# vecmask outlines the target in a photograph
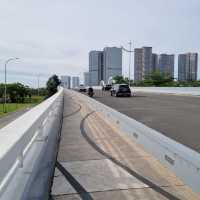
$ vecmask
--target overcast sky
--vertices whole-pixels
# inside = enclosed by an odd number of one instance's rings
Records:
[[[3,81],[4,62],[7,58],[14,57],[20,57],[19,61],[8,64],[8,78],[9,82],[20,81],[32,86],[37,86],[37,75],[40,74],[40,84],[43,85],[50,74],[66,75],[82,75],[83,72],[88,70],[88,52],[93,49],[97,50],[101,49],[105,46],[127,46],[130,39],[134,42],[134,47],[148,46],[152,46],[155,53],[172,53],[176,54],[186,52],[200,52],[200,0],[0,0],[0,81]],[[127,75],[127,55],[124,55],[123,61],[124,65],[123,73]],[[133,74],[133,61],[131,73]]]

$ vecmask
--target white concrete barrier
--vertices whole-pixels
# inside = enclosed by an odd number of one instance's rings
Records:
[[[140,92],[157,93],[167,94],[182,95],[199,96],[200,96],[200,87],[131,87],[131,90],[134,92]]]
[[[134,93],[135,92],[145,92],[150,93],[165,94],[182,95],[196,96],[200,96],[200,87],[131,87],[131,91]],[[103,88],[100,86],[94,86],[93,88],[97,90],[101,90]]]
[[[182,179],[185,184],[189,186],[196,192],[200,194],[200,154],[181,144],[165,136],[157,131],[152,129],[137,121],[109,107],[87,96],[74,91],[67,91],[77,97],[79,100],[83,102],[93,110],[102,113],[106,119],[111,121],[115,123],[122,131],[130,136],[134,140],[140,144],[157,159],[163,164],[170,169],[175,172],[176,175]]]
[[[52,124],[58,132],[59,124],[58,126],[59,121],[62,116],[61,111],[63,103],[63,89],[60,89],[57,93],[40,104],[36,106],[26,113],[5,127],[0,130],[0,199],[13,200],[32,198],[34,196],[42,196],[42,194],[38,195],[43,190],[38,188],[38,194],[29,195],[29,198],[26,193],[30,191],[31,186],[30,183],[35,176],[38,172],[42,166],[43,162],[45,163],[45,158],[41,163],[41,157],[47,149],[47,143],[49,142],[49,138],[52,138],[51,134],[55,134],[52,129]],[[43,187],[37,179],[38,187]],[[48,150],[46,153],[46,157],[48,157]]]

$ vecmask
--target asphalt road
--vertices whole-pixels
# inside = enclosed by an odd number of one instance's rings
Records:
[[[95,99],[105,104],[150,127],[175,140],[199,152],[200,152],[200,97],[184,96],[162,94],[144,93],[137,92],[134,97],[111,97],[109,92],[103,92],[99,90],[95,92]]]

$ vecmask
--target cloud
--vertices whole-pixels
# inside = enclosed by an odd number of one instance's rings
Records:
[[[126,46],[129,40],[133,40],[135,48],[146,45],[153,45],[153,51],[159,53],[164,52],[176,54],[191,51],[200,51],[198,40],[200,33],[200,28],[198,25],[200,17],[199,11],[200,7],[200,0],[151,0],[153,1],[145,0],[103,0],[99,1],[95,0],[79,0],[75,1],[71,0],[59,0],[55,1],[51,0],[1,0],[0,25],[0,71],[3,72],[3,61],[10,57],[20,57],[20,61],[9,64],[9,70],[17,74],[13,80],[21,80],[23,76],[26,82],[25,74],[42,74],[47,75],[56,73],[57,74],[82,75],[84,71],[88,69],[88,52],[92,49],[101,49],[105,46]],[[123,71],[127,74],[127,57],[125,54],[124,59],[124,67]],[[3,81],[3,76],[0,76],[0,81]],[[34,80],[32,84],[36,86]]]

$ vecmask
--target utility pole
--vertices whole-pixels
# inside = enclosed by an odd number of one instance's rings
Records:
[[[130,70],[131,71],[130,67],[131,69],[131,52],[132,42],[130,40],[129,45],[129,87],[130,85],[130,72],[131,74]]]
[[[129,78],[128,76],[129,80],[129,87],[130,85],[130,81],[131,67],[131,53],[135,51],[130,50],[132,49],[132,42],[131,41],[127,44],[129,44],[129,50],[125,48],[122,46],[121,47],[123,51],[124,49],[124,51],[129,53],[129,76],[128,74]]]
[[[39,95],[39,91],[40,79],[40,75],[37,76],[37,80],[38,92],[38,97]]]

